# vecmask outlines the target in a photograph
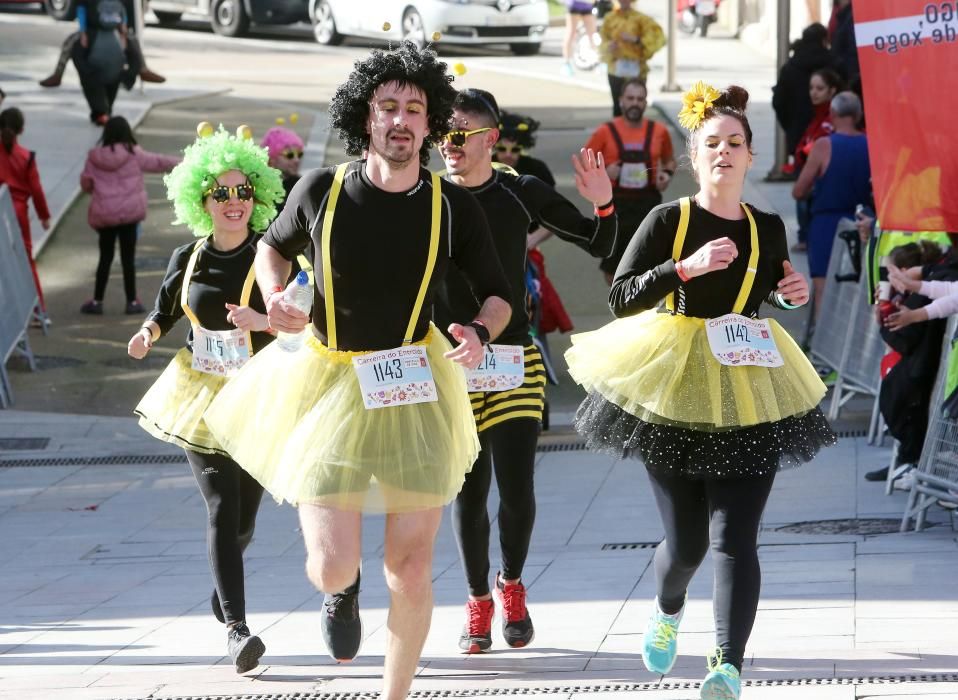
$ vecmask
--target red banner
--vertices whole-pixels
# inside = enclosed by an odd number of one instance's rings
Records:
[[[958,81],[954,68],[958,63],[958,1],[930,0],[858,0],[854,5],[855,30],[862,77],[873,185],[879,218],[885,230],[958,232]]]

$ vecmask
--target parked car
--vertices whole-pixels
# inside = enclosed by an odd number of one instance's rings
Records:
[[[251,22],[257,24],[291,24],[302,21],[308,21],[308,0],[149,0],[149,7],[162,25],[172,25],[179,21],[184,13],[196,13],[208,16],[213,31],[223,36],[238,37],[247,33]]]
[[[420,46],[433,42],[433,34],[439,32],[443,44],[475,45],[507,44],[516,55],[532,55],[538,53],[549,21],[547,0],[310,0],[310,13],[317,42],[326,45],[340,44],[345,36],[365,37],[387,41],[410,40]]]
[[[258,24],[289,24],[309,20],[309,0],[149,0],[148,6],[162,25],[174,25],[186,13],[208,16],[213,31],[224,36],[236,37],[246,34],[251,22]],[[43,0],[47,12],[56,19],[71,20],[76,16],[76,0]]]

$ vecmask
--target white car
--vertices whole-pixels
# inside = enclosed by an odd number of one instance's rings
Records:
[[[549,19],[547,0],[310,0],[310,12],[317,41],[325,45],[338,45],[346,35],[394,42],[407,39],[421,46],[434,42],[433,37],[438,31],[441,43],[470,45],[505,44],[517,55],[532,55],[538,53]]]

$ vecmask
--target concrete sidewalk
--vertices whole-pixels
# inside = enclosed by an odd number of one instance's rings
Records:
[[[225,655],[225,634],[208,609],[211,586],[204,538],[205,508],[187,467],[173,450],[144,434],[132,419],[22,413],[0,412],[0,446],[17,447],[6,438],[49,440],[43,449],[0,451],[0,558],[0,698],[86,698],[259,697],[366,697],[380,686],[387,598],[381,571],[382,518],[370,518],[364,529],[363,613],[367,640],[355,663],[337,667],[326,655],[317,625],[321,599],[304,578],[303,550],[294,509],[265,502],[246,562],[250,626],[268,645],[262,667],[245,677],[235,675]],[[955,531],[940,510],[934,527],[919,534],[859,534],[854,528],[897,527],[905,496],[884,497],[880,485],[863,482],[862,473],[885,462],[890,450],[870,447],[860,439],[844,439],[808,467],[780,474],[763,524],[760,553],[764,571],[763,597],[745,668],[746,698],[850,699],[883,695],[958,697],[958,557]],[[662,680],[645,671],[638,650],[655,585],[650,560],[662,533],[641,466],[579,451],[576,441],[559,436],[544,444],[537,466],[538,518],[525,578],[538,636],[527,650],[507,650],[496,630],[493,653],[472,657],[459,655],[456,643],[464,618],[465,587],[449,525],[444,522],[435,552],[436,611],[415,689],[432,698],[444,693],[602,697],[695,698],[713,640],[710,562],[693,580],[674,672]]]

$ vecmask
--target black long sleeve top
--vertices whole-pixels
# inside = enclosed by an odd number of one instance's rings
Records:
[[[633,237],[617,269],[609,297],[610,308],[617,317],[627,317],[655,307],[670,293],[675,293],[676,312],[693,317],[712,318],[731,313],[743,282],[751,249],[749,220],[726,220],[701,207],[692,199],[688,230],[680,259],[686,258],[710,241],[728,236],[735,244],[739,253],[728,268],[696,277],[683,283],[676,270],[672,252],[680,214],[679,201],[662,204],[651,211]],[[784,224],[780,217],[748,205],[756,221],[760,251],[755,280],[742,314],[749,317],[756,317],[763,302],[782,308],[775,295],[778,282],[785,276],[783,264],[789,259]]]
[[[376,187],[366,176],[363,161],[355,161],[348,167],[334,215],[330,247],[338,349],[350,351],[379,350],[400,346],[425,272],[430,236],[432,188],[430,172],[421,169],[419,182],[407,192],[386,192]],[[433,304],[440,286],[452,263],[465,273],[474,298],[484,300],[492,296],[510,299],[510,288],[499,261],[484,213],[469,191],[441,179],[442,207],[438,258],[414,332],[414,341],[424,337],[433,314]],[[307,173],[292,189],[284,209],[268,230],[263,240],[289,261],[313,244],[315,280],[313,322],[321,339],[325,342],[327,329],[321,241],[322,225],[335,168],[324,168]],[[455,319],[467,324],[474,316]]]
[[[594,257],[604,257],[610,254],[614,246],[618,229],[616,216],[584,217],[575,205],[539,178],[526,175],[517,176],[501,170],[494,170],[491,178],[480,186],[468,189],[479,202],[489,222],[493,242],[512,290],[508,300],[513,310],[510,323],[496,341],[505,344],[527,344],[530,329],[526,305],[525,271],[527,255],[526,235],[529,230],[540,225],[551,231],[558,237],[579,247]],[[481,305],[456,267],[452,265],[438,296],[435,314],[437,325],[444,330],[450,322],[473,317]]]
[[[230,251],[217,251],[208,239],[204,242],[191,278],[188,291],[188,304],[204,328],[215,331],[234,330],[235,326],[227,320],[227,303],[240,305],[242,289],[254,260],[259,235],[251,232],[242,244]],[[181,293],[187,264],[196,244],[194,241],[177,248],[171,256],[164,280],[158,293],[154,308],[147,320],[157,323],[163,335],[168,334],[173,327],[185,314],[181,304]],[[265,332],[251,332],[253,353],[258,352],[273,340],[273,336]],[[251,308],[265,315],[265,306],[258,287],[254,282],[249,302]],[[192,352],[193,334],[192,325],[188,332],[186,345]]]

